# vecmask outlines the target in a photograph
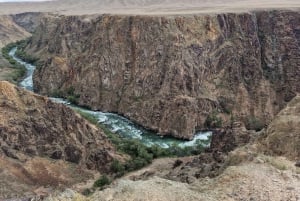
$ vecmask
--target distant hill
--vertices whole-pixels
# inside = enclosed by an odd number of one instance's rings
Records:
[[[104,0],[100,1],[94,0],[56,0],[58,1],[42,2],[33,2],[5,3],[1,3],[0,10],[0,14],[12,14],[26,12],[52,12],[71,15],[80,14],[112,13],[129,14],[175,14],[204,13],[227,12],[238,12],[259,9],[286,8],[300,9],[300,0],[288,0],[284,1],[278,0],[246,0],[242,1],[238,0],[171,0]]]

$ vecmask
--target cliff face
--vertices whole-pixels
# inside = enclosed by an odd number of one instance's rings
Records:
[[[9,43],[19,40],[21,40],[25,38],[30,36],[30,34],[23,28],[14,23],[13,17],[6,15],[7,16],[4,15],[0,16],[0,46],[1,48]]]
[[[24,154],[30,156],[48,157],[54,159],[60,159],[80,165],[85,168],[92,169],[96,169],[102,171],[108,170],[110,163],[115,155],[114,149],[102,131],[90,124],[64,105],[55,103],[44,97],[36,95],[32,93],[16,87],[6,82],[0,82],[0,135],[1,151],[10,158],[19,159],[18,154]]]
[[[168,134],[182,138],[191,138],[196,129],[204,128],[204,122],[210,114],[214,113],[223,119],[224,124],[230,123],[230,117],[232,116],[245,122],[253,120],[258,121],[263,124],[268,123],[300,89],[299,79],[300,67],[300,13],[289,11],[268,11],[255,13],[183,16],[115,16],[105,15],[97,17],[75,17],[45,18],[34,34],[27,48],[28,52],[35,54],[44,61],[44,65],[37,69],[34,77],[35,91],[44,94],[50,94],[58,90],[66,90],[73,86],[76,94],[80,94],[79,104],[86,105],[98,110],[109,111],[120,113],[146,127],[156,130],[163,135]]]

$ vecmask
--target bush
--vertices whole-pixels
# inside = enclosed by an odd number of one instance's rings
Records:
[[[95,181],[93,186],[99,188],[103,188],[105,186],[110,184],[111,183],[109,178],[105,175],[102,175],[99,179]]]
[[[18,47],[17,51],[16,52],[16,56],[26,62],[31,64],[36,65],[38,62],[38,58],[32,56],[27,54],[26,52]]]
[[[63,92],[62,91],[58,89],[54,89],[50,94],[51,97],[60,98],[64,97],[63,96]]]
[[[91,189],[87,188],[82,191],[82,195],[86,196],[90,196],[93,192]]]
[[[80,95],[79,97],[79,95],[73,96],[75,95],[70,95],[66,97],[67,101],[73,104],[77,105],[79,100]]]
[[[248,130],[253,130],[258,131],[262,130],[265,126],[265,125],[263,121],[259,119],[254,116],[250,116],[246,118],[246,120],[245,125]]]
[[[125,169],[124,165],[117,160],[116,159],[114,160],[113,161],[110,168],[112,172],[113,171],[115,173],[124,173]]]
[[[222,126],[222,120],[221,118],[217,116],[217,112],[215,111],[213,111],[213,112],[209,114],[204,124],[206,126],[204,127],[211,128],[221,128]]]
[[[80,95],[75,93],[75,89],[72,85],[71,87],[65,89],[65,91],[64,91],[60,89],[54,89],[50,94],[50,96],[57,98],[64,98],[69,102],[73,104],[77,105],[79,101]]]

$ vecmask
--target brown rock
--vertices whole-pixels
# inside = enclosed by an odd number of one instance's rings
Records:
[[[249,122],[249,128],[258,130],[267,123],[300,91],[299,70],[300,55],[299,51],[299,12],[293,11],[266,11],[236,14],[220,14],[180,16],[122,16],[110,15],[78,17],[71,16],[58,18],[51,18],[43,19],[27,48],[28,53],[35,53],[44,60],[44,65],[36,71],[34,78],[35,90],[42,94],[50,94],[58,90],[66,91],[71,87],[75,88],[75,94],[80,94],[79,103],[98,110],[116,112],[122,114],[140,124],[157,131],[162,135],[170,134],[179,138],[191,139],[197,129],[202,128],[208,115],[216,111],[219,118],[223,119],[223,125],[230,125],[230,116],[234,116],[245,123]]]
[[[110,162],[112,161],[115,154],[115,150],[102,131],[90,124],[70,109],[63,105],[55,103],[47,98],[40,96],[16,87],[6,82],[0,82],[0,98],[2,102],[0,105],[0,137],[1,147],[6,156],[16,159],[18,158],[16,153],[20,152],[30,156],[46,156],[55,159],[62,159],[67,161],[85,166],[91,169],[95,169],[103,171],[108,171]]]
[[[278,155],[285,156],[292,160],[296,161],[300,159],[300,117],[299,119],[300,113],[300,96],[298,95],[289,103],[286,108],[281,111],[275,118],[269,126],[264,136],[262,136],[261,142],[263,146],[263,150],[268,153]]]

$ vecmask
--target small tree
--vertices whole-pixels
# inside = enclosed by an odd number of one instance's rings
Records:
[[[98,187],[103,188],[105,186],[110,184],[111,183],[109,178],[105,175],[102,175],[99,179],[95,181],[94,186],[94,187]]]

